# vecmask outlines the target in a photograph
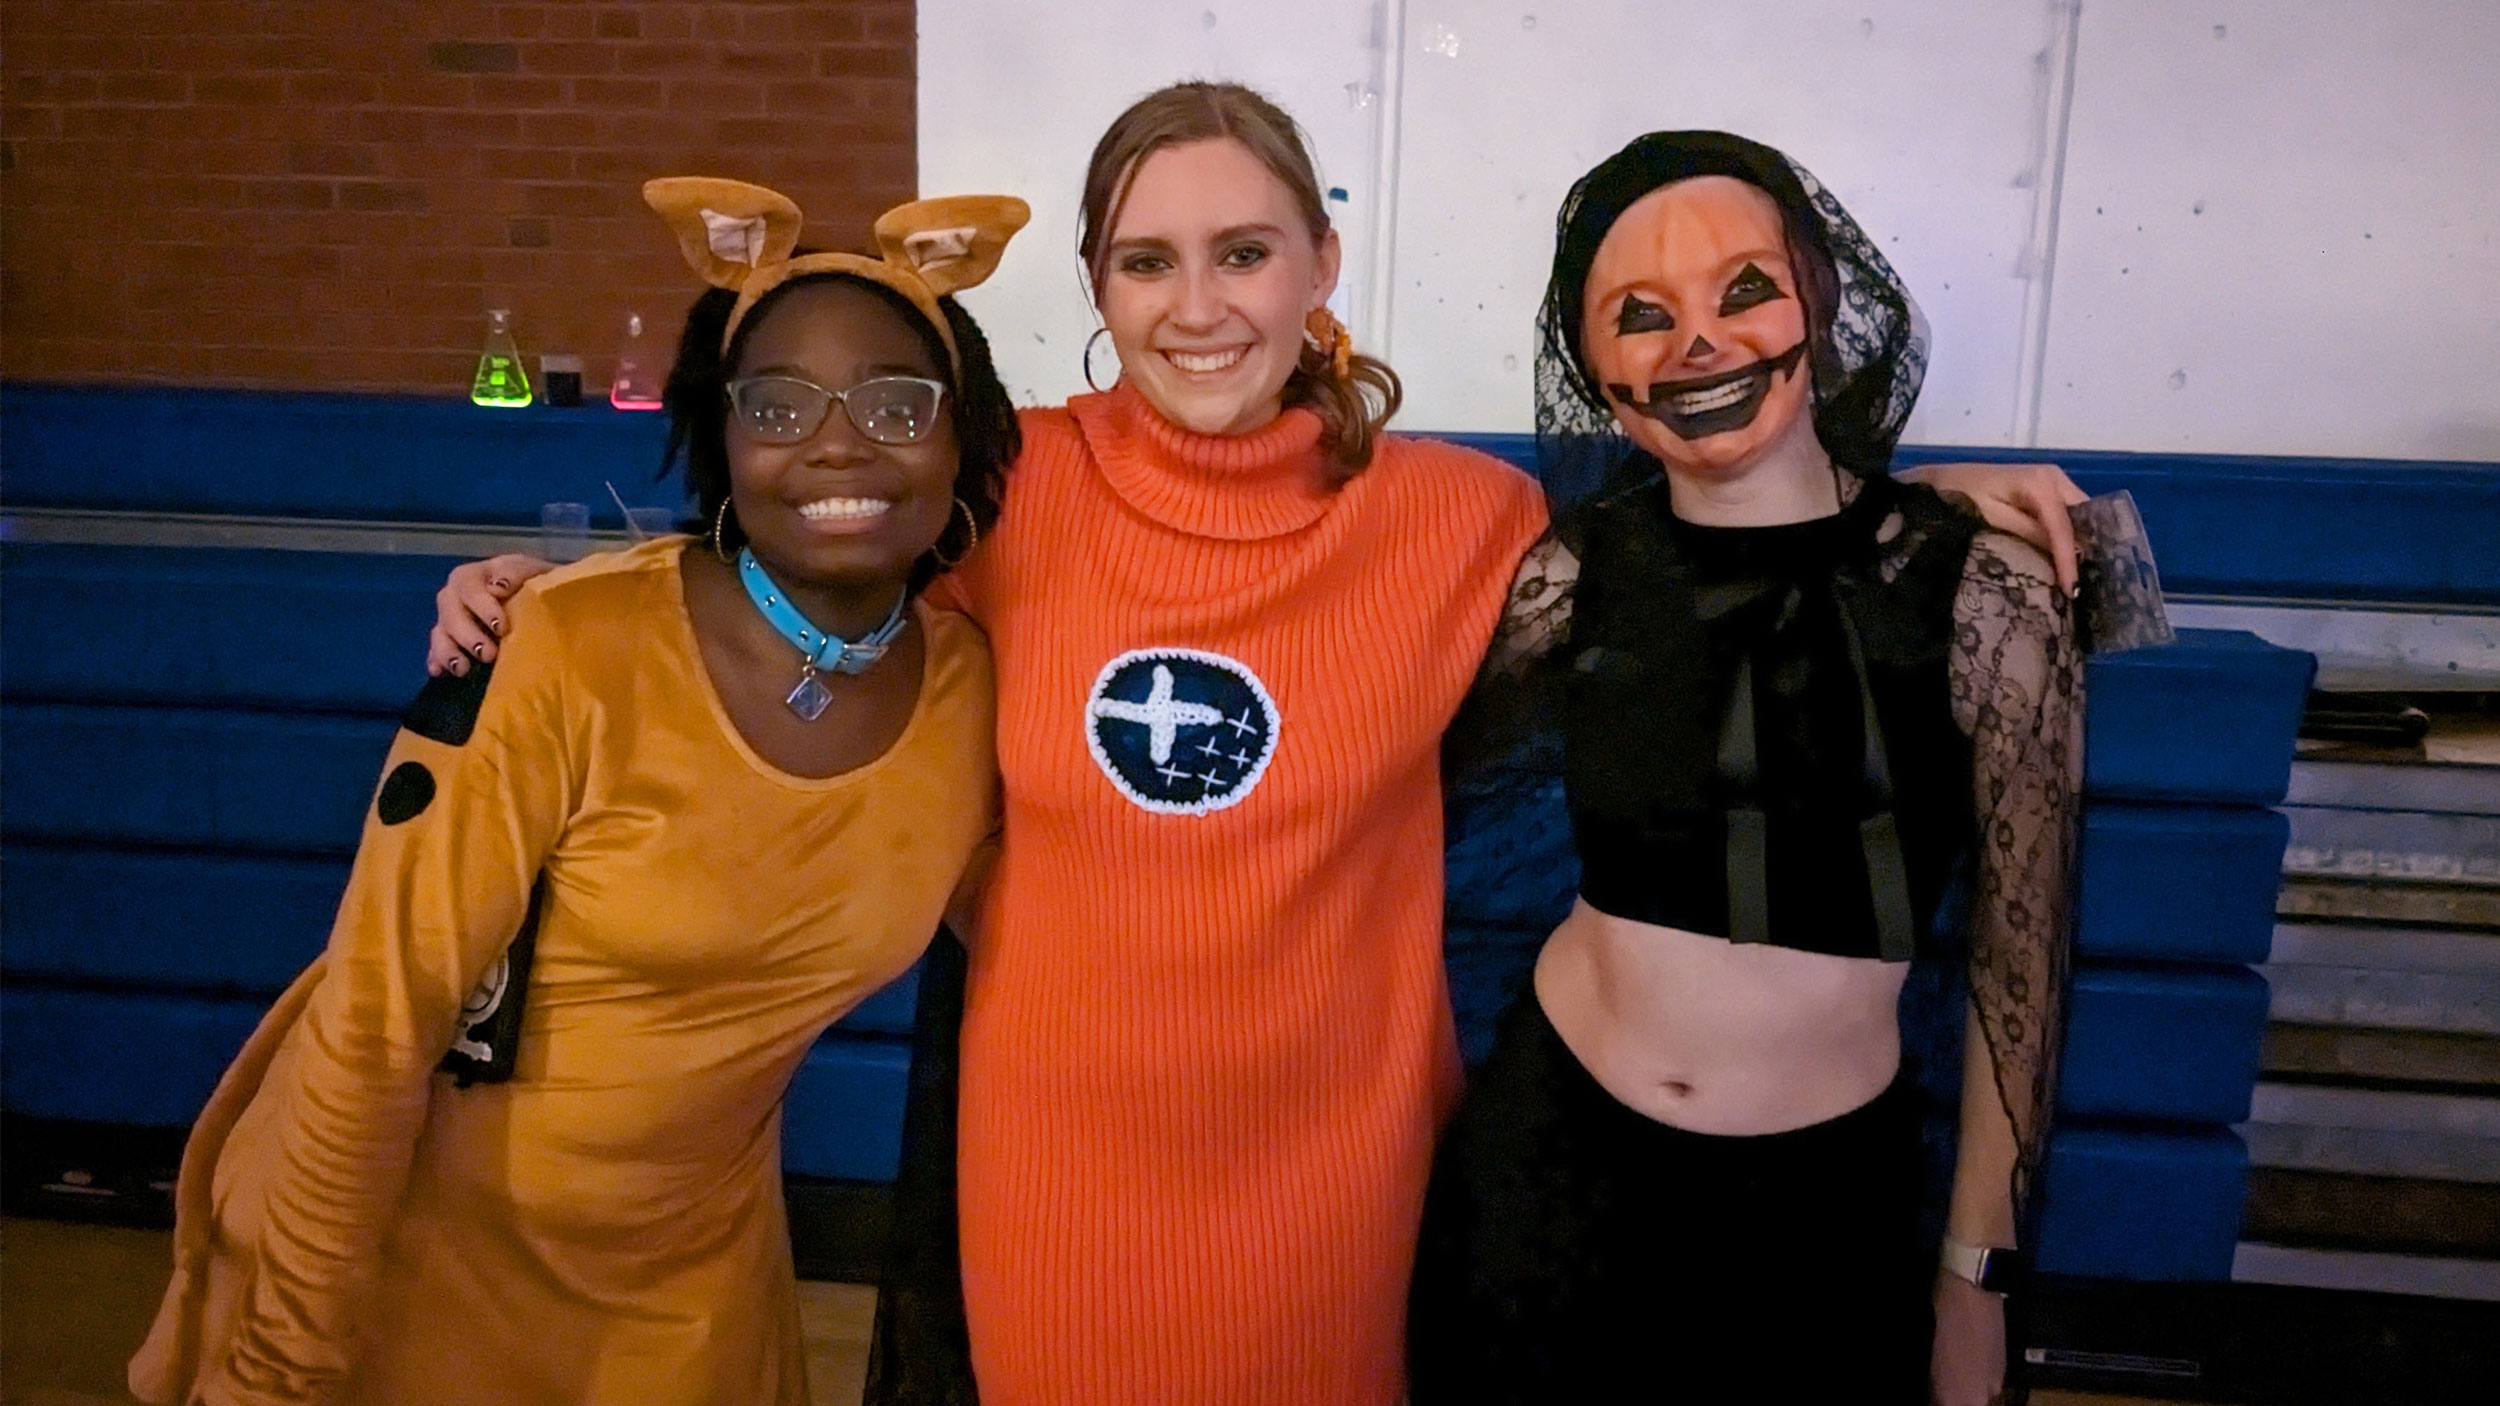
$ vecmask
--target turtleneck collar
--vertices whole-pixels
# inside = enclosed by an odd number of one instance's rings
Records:
[[[1309,526],[1325,513],[1336,496],[1326,477],[1319,418],[1307,408],[1290,408],[1265,427],[1237,437],[1199,435],[1168,423],[1129,382],[1122,381],[1106,392],[1072,398],[1068,407],[1113,489],[1134,508],[1163,525],[1197,536],[1240,541],[1277,536]]]

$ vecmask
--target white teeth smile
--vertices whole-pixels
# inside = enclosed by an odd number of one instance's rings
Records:
[[[802,517],[811,521],[854,520],[875,516],[889,510],[892,505],[890,500],[860,497],[836,497],[816,501],[800,506],[799,511]]]
[[[1175,366],[1187,373],[1208,373],[1227,369],[1238,363],[1246,354],[1247,347],[1237,347],[1225,351],[1200,353],[1167,350],[1162,354]]]
[[[1755,378],[1748,376],[1712,390],[1675,396],[1671,403],[1673,412],[1680,416],[1695,416],[1731,406],[1745,400],[1755,389]]]

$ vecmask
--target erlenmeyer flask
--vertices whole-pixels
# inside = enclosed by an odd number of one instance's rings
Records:
[[[662,405],[658,360],[639,313],[628,311],[625,338],[618,357],[610,395],[612,406],[626,410],[658,410]]]
[[[476,365],[471,398],[478,406],[519,407],[532,404],[532,392],[511,330],[509,310],[490,308],[488,334]]]

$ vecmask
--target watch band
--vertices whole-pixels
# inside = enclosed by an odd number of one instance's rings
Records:
[[[2024,1269],[2024,1258],[2019,1250],[2004,1247],[1972,1246],[1947,1237],[1942,1243],[1940,1265],[1943,1270],[1967,1281],[1987,1292],[2005,1294],[2011,1291]]]

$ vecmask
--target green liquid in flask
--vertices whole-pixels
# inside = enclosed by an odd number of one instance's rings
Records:
[[[471,398],[478,405],[496,407],[521,407],[531,404],[533,397],[520,355],[510,330],[508,310],[489,310],[489,333],[476,365]]]

